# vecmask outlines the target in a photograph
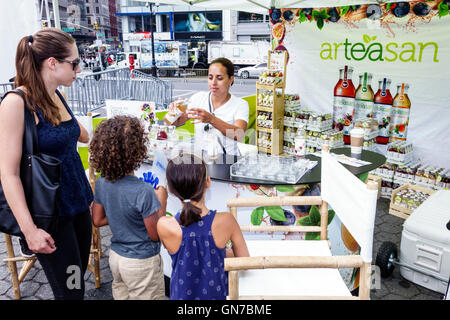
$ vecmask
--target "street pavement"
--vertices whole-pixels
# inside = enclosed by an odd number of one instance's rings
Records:
[[[381,279],[381,284],[379,289],[371,290],[371,300],[442,300],[443,294],[432,291],[408,281],[402,278],[397,267],[389,278]],[[377,251],[383,241],[393,241],[399,248],[403,224],[404,220],[388,213],[389,205],[389,200],[381,198],[378,202],[374,233],[373,261],[375,261]],[[100,228],[102,239],[101,241],[104,254],[100,262],[100,268],[102,276],[100,289],[95,289],[94,275],[88,270],[85,275],[86,285],[85,300],[112,300],[112,293],[111,289],[112,277],[108,262],[109,251],[111,236],[111,232],[108,226]],[[38,261],[20,285],[23,300],[46,300],[53,299],[52,293],[40,264]],[[0,300],[12,300],[14,296],[10,275],[6,263],[0,262],[0,295]],[[7,257],[4,237],[0,236],[0,260]],[[14,240],[15,251],[17,255],[18,251],[18,244]],[[22,263],[18,263],[19,268]]]

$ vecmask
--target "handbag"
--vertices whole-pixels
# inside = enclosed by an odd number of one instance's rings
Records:
[[[28,208],[34,223],[39,228],[44,230],[52,235],[55,233],[57,225],[61,174],[61,162],[58,158],[39,152],[39,147],[37,137],[37,130],[34,115],[26,106],[25,93],[19,89],[8,91],[5,95],[11,92],[19,94],[22,98],[24,102],[24,115],[25,127],[23,139],[23,148],[20,166],[20,175]],[[24,238],[21,230],[6,200],[0,180],[0,231],[4,233]]]

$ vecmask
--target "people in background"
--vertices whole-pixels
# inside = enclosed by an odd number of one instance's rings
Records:
[[[96,130],[90,146],[90,163],[101,174],[96,182],[94,202],[92,208],[92,216],[94,225],[98,227],[109,224],[112,234],[109,259],[110,268],[113,276],[112,289],[113,298],[117,300],[140,299],[146,300],[165,299],[164,278],[162,260],[160,256],[160,243],[156,228],[158,219],[166,214],[167,190],[161,186],[155,191],[151,185],[138,179],[133,172],[138,168],[146,157],[146,138],[143,127],[137,117],[117,116],[100,123]]]
[[[167,182],[169,191],[179,199],[182,207],[175,217],[161,217],[156,228],[160,238],[172,259],[172,272],[170,284],[170,299],[177,300],[209,300],[214,299],[221,300],[226,299],[228,292],[228,278],[224,268],[224,258],[233,256],[240,257],[249,255],[247,247],[240,228],[235,218],[228,212],[220,212],[206,207],[205,200],[206,191],[210,186],[210,178],[207,173],[207,168],[203,160],[191,154],[185,154],[169,161],[166,171]],[[231,249],[227,248],[227,243],[232,244]]]

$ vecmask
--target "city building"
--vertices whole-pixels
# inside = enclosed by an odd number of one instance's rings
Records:
[[[40,8],[41,18],[43,26],[53,27],[58,26],[55,20],[55,13],[59,18],[59,26],[62,30],[71,34],[76,40],[78,45],[91,44],[98,40],[103,44],[111,44],[115,46],[119,46],[121,39],[121,22],[116,15],[119,5],[119,0],[60,0],[56,1],[48,0],[38,0]],[[56,13],[53,7],[54,3],[58,3],[58,9]]]
[[[188,42],[188,48],[204,48],[209,40],[232,41],[270,40],[269,14],[265,15],[231,10],[200,9],[196,7],[165,5],[161,0],[161,4],[152,4],[154,40],[174,40]],[[128,0],[120,0],[120,8],[116,14],[122,22],[123,46],[125,51],[138,51],[140,39],[151,38],[150,17],[150,4],[143,2]]]

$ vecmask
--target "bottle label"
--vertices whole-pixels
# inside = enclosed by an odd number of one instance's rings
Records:
[[[306,155],[306,139],[302,136],[297,136],[294,141],[294,146],[295,154],[299,156],[303,156]]]
[[[373,101],[365,100],[359,100],[355,99],[355,113],[354,118],[355,120],[363,118],[372,118],[373,116],[373,108],[374,104]]]
[[[406,140],[407,134],[407,129],[409,121],[409,116],[410,108],[395,107],[395,105],[392,109],[392,117],[390,129],[390,133],[391,137]]]
[[[374,106],[373,118],[378,121],[378,125],[379,131],[378,136],[384,137],[388,138],[390,134],[389,132],[391,120],[391,117],[392,105],[388,104],[375,103]]]
[[[333,127],[339,131],[344,131],[344,135],[349,135],[349,132],[352,128],[352,122],[354,115],[355,109],[354,105],[355,105],[355,98],[343,97],[335,96],[333,106]]]

